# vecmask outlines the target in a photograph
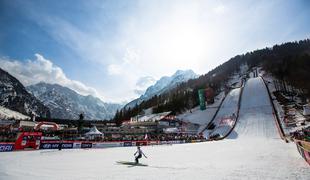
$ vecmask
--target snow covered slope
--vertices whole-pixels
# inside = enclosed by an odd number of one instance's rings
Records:
[[[186,113],[181,114],[177,116],[177,118],[183,120],[181,121],[189,122],[193,123],[198,124],[201,126],[198,131],[199,132],[201,132],[208,124],[212,119],[216,112],[222,100],[225,96],[224,91],[217,96],[215,97],[215,101],[214,103],[210,105],[206,105],[206,110],[200,110],[200,107],[198,106],[192,109],[192,112],[187,111]]]
[[[4,107],[0,106],[0,119],[13,119],[11,118],[19,120],[30,119],[30,117],[28,116],[26,116],[18,112],[14,111],[11,110]]]
[[[277,132],[277,128],[275,124],[275,120],[273,115],[272,108],[266,88],[263,81],[260,77],[252,78],[248,80],[245,86],[242,97],[241,101],[241,105],[240,109],[239,118],[233,134],[229,138],[237,135],[237,137],[233,137],[238,139],[243,138],[280,138]]]
[[[228,124],[230,123],[234,123],[237,115],[238,106],[239,98],[241,92],[241,88],[237,88],[232,90],[226,95],[225,99],[213,122],[216,126],[214,130],[209,133],[207,129],[204,133],[204,137],[208,137],[213,135],[218,134],[222,137],[226,136],[234,124]],[[233,120],[230,122],[224,123],[225,119],[229,120]]]

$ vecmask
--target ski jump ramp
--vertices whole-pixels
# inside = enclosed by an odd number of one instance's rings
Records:
[[[277,129],[275,122],[275,119],[272,107],[268,94],[267,90],[261,77],[253,78],[248,80],[244,88],[241,99],[241,106],[239,112],[239,117],[236,125],[232,133],[227,137],[231,139],[237,138],[240,139],[258,138],[262,138],[266,139],[270,138],[275,139],[280,139],[280,135],[278,134]]]
[[[232,116],[233,114],[237,115],[238,110],[238,106],[239,98],[241,92],[241,88],[238,88],[231,90],[226,96],[220,108],[213,121],[211,122],[213,123],[217,126],[216,127],[214,130],[210,130],[206,129],[203,133],[205,138],[206,137],[209,137],[216,134],[220,135],[221,138],[223,138],[228,134],[232,127],[230,126],[232,125],[222,125],[222,123],[223,119],[227,118],[230,119],[231,117],[234,122],[235,120],[235,116],[233,119]]]

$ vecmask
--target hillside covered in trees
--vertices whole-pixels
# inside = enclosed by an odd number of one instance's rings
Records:
[[[290,42],[268,48],[257,50],[233,57],[226,62],[220,65],[214,69],[196,79],[192,79],[179,85],[170,91],[157,96],[157,94],[150,99],[132,108],[122,109],[116,112],[114,119],[116,122],[120,123],[125,120],[127,120],[131,117],[142,113],[142,110],[152,107],[154,113],[166,111],[172,111],[173,115],[179,113],[187,109],[194,107],[198,105],[198,90],[202,88],[212,87],[217,95],[222,90],[229,79],[233,74],[239,72],[241,64],[247,64],[250,69],[254,67],[261,66],[265,71],[270,73],[281,82],[284,86],[289,85],[299,89],[306,97],[310,97],[310,85],[309,81],[310,73],[310,39],[306,39],[298,42]]]

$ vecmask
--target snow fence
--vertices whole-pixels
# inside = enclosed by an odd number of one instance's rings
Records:
[[[310,166],[310,143],[305,141],[297,140],[295,138],[294,142],[295,141],[297,148],[297,149],[300,154]]]

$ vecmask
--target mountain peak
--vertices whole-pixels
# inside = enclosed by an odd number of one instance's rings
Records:
[[[73,90],[67,87],[62,86],[58,84],[51,84],[40,82],[40,83],[26,87],[28,88],[26,89],[43,102],[50,110],[53,118],[70,119],[76,119],[81,112],[85,112],[85,119],[94,119],[98,120],[109,119],[113,117],[117,109],[121,108],[121,105],[103,102],[98,98],[91,95],[84,96],[79,94]]]
[[[181,75],[188,74],[196,75],[196,74],[193,70],[189,69],[185,70],[177,70],[174,74],[173,76]]]
[[[7,72],[3,70],[0,67],[0,106],[2,106],[7,108],[24,114],[29,114],[27,115],[34,113],[40,116],[44,116],[49,117],[50,113],[49,109],[45,106],[37,99],[32,95],[27,92],[25,87],[14,77]]]
[[[162,94],[162,93],[171,89],[175,87],[180,83],[188,81],[189,79],[193,79],[198,77],[198,76],[193,70],[189,69],[187,70],[178,70],[171,76],[165,76],[161,77],[158,81],[155,82],[155,84],[147,88],[144,94],[139,97],[139,98],[132,101],[125,106],[126,107],[132,107],[136,105],[136,104],[140,104],[142,101],[147,100],[156,95]]]

